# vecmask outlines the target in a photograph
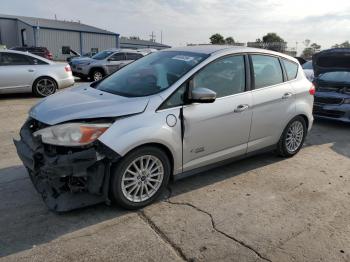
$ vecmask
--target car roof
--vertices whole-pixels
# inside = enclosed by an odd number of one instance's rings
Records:
[[[286,58],[293,61],[298,62],[296,59],[290,56],[277,52],[265,49],[254,48],[241,46],[214,45],[209,44],[207,45],[197,45],[191,46],[179,47],[164,49],[161,51],[179,51],[199,53],[211,55],[212,54],[232,52],[233,53],[261,53],[275,55]]]
[[[54,62],[43,57],[39,56],[38,56],[27,51],[19,51],[7,49],[0,49],[0,53],[6,52],[7,53],[14,53],[21,54],[33,57],[34,58],[36,58],[48,63],[49,64],[54,64]]]

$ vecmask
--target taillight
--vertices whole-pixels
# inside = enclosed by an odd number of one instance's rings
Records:
[[[315,95],[316,89],[314,84],[312,84],[309,90],[310,95]]]
[[[66,73],[67,72],[71,72],[71,68],[70,65],[66,65],[65,68]]]

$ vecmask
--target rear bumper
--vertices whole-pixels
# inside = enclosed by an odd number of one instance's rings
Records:
[[[73,75],[70,76],[64,79],[61,79],[57,81],[58,86],[59,90],[61,88],[66,88],[71,86],[74,85],[75,82],[74,77]]]
[[[110,152],[106,153],[109,149],[103,145],[95,145],[88,148],[73,149],[57,148],[42,144],[39,138],[33,137],[30,127],[35,120],[29,119],[23,126],[20,132],[21,139],[18,141],[14,140],[18,155],[27,169],[32,182],[37,191],[41,194],[44,201],[50,210],[62,212],[95,204],[108,201],[109,182],[110,178],[109,174],[112,161],[103,155],[110,155]],[[118,157],[114,152],[113,157],[114,162]]]
[[[324,105],[315,103],[313,109],[313,113],[315,118],[319,118],[333,120],[349,123],[350,123],[350,104],[332,105]]]

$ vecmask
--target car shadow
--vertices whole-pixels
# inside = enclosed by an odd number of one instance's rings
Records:
[[[37,97],[32,93],[14,93],[12,94],[0,94],[0,100],[7,99],[5,100],[14,99],[28,99],[39,98]]]
[[[350,123],[346,123],[342,122],[327,120],[320,119],[316,119],[310,133],[307,138],[306,142],[306,146],[310,146],[317,145],[327,144],[331,143],[332,144],[330,148],[337,153],[344,156],[350,158]]]
[[[49,242],[61,236],[77,230],[128,214],[131,211],[127,211],[113,205],[109,206],[102,204],[58,214],[48,210],[40,196],[35,190],[23,166],[15,166],[0,170],[0,212],[2,215],[0,217],[0,247],[0,257],[16,253],[33,247],[33,246]],[[169,185],[173,196],[204,187],[264,166],[275,163],[284,159],[269,153],[249,158],[207,171],[197,175],[173,182]],[[159,201],[169,198],[169,190],[165,190]]]

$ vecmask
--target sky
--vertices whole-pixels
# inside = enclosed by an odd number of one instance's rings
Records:
[[[331,47],[334,43],[341,43],[350,39],[350,0],[321,1],[317,0],[192,0],[29,0],[0,0],[0,13],[5,14],[52,18],[56,15],[58,20],[72,20],[77,21],[121,34],[123,36],[138,36],[143,39],[149,39],[152,32],[156,35],[156,39],[159,43],[162,30],[163,43],[173,46],[181,46],[190,43],[208,43],[211,35],[218,32],[225,37],[231,36],[238,42],[254,41],[269,32],[275,32],[288,42],[288,48],[298,48],[299,53],[305,47],[304,40],[308,39],[321,45],[323,49]]]

